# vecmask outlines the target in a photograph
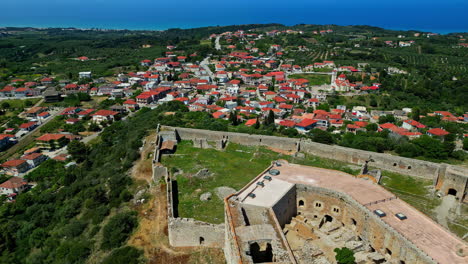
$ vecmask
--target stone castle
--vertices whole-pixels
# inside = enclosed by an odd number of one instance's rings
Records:
[[[276,161],[268,168],[238,192],[225,198],[225,225],[217,225],[177,217],[173,203],[177,196],[166,169],[158,164],[162,139],[158,135],[153,174],[155,178],[164,177],[167,183],[169,239],[172,246],[200,246],[224,248],[227,263],[334,263],[333,248],[348,247],[354,251],[358,263],[468,263],[468,247],[466,243],[391,193],[373,182],[341,172],[292,164],[285,161]],[[175,140],[192,140],[197,147],[222,149],[230,142],[252,146],[265,146],[292,152],[301,152],[361,165],[373,160],[371,166],[412,176],[432,179],[436,189],[444,195],[455,195],[460,202],[467,202],[467,184],[468,174],[466,169],[445,164],[439,164],[377,153],[320,144],[306,140],[170,127],[162,127],[161,130],[173,131]]]

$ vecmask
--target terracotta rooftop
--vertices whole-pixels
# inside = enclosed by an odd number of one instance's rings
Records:
[[[21,178],[17,177],[13,177],[8,180],[1,184],[0,183],[0,188],[12,189],[21,187],[22,186],[27,184],[28,183]]]

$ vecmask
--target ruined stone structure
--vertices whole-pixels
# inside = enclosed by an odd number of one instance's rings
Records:
[[[177,214],[177,191],[167,169],[159,163],[158,142],[155,152],[153,164],[153,177],[166,179],[167,191],[168,232],[170,244],[176,247],[197,246],[223,248],[227,263],[334,263],[333,249],[337,247],[348,247],[354,251],[358,263],[390,263],[394,264],[417,263],[442,263],[459,264],[468,262],[468,245],[429,218],[372,181],[365,180],[342,172],[291,164],[284,161],[275,162],[239,191],[225,198],[225,225],[214,225],[191,219],[179,218]],[[437,189],[443,193],[453,195],[462,201],[466,196],[467,174],[464,168],[409,159],[376,153],[325,145],[303,140],[181,128],[161,127],[166,131],[175,131],[178,140],[192,140],[196,146],[222,149],[230,142],[253,146],[264,146],[289,151],[301,152],[361,165],[372,159],[372,165],[387,170],[432,179]],[[376,210],[383,212],[384,216],[378,215]]]
[[[468,262],[468,245],[423,214],[378,185],[342,172],[293,164],[289,164],[285,161],[277,161],[237,193],[225,199],[226,217],[226,237],[225,254],[228,263],[334,263],[334,248],[347,247],[354,250],[358,263],[441,263],[461,264]]]
[[[206,139],[206,142],[214,142],[218,149],[222,148],[230,142],[251,146],[262,146],[289,151],[295,151],[309,154],[325,158],[361,165],[370,159],[374,160],[370,165],[379,169],[432,180],[435,187],[445,195],[450,194],[455,196],[461,202],[468,202],[468,170],[462,167],[436,163],[406,158],[397,156],[354,149],[333,145],[327,145],[301,139],[258,135],[253,135],[238,133],[181,128],[162,126],[162,130],[169,130],[176,131],[179,140],[197,140]]]

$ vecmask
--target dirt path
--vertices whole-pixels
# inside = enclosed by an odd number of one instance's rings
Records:
[[[456,201],[455,196],[449,195],[442,197],[442,201],[440,205],[433,210],[436,214],[437,222],[447,228],[448,228],[448,223],[447,219],[449,215],[449,210],[455,207],[456,205]]]

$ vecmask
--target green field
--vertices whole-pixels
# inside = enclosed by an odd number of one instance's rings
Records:
[[[432,210],[440,204],[440,200],[433,195],[429,194],[428,188],[433,185],[431,180],[426,180],[412,177],[395,173],[385,171],[382,172],[383,176],[381,183],[384,187],[395,194],[400,198],[413,206],[427,215],[432,216]]]
[[[308,74],[292,74],[294,75],[290,75],[289,78],[296,79],[303,78],[309,80],[311,86],[312,85],[317,85],[330,84],[331,80],[331,76],[330,75]]]

